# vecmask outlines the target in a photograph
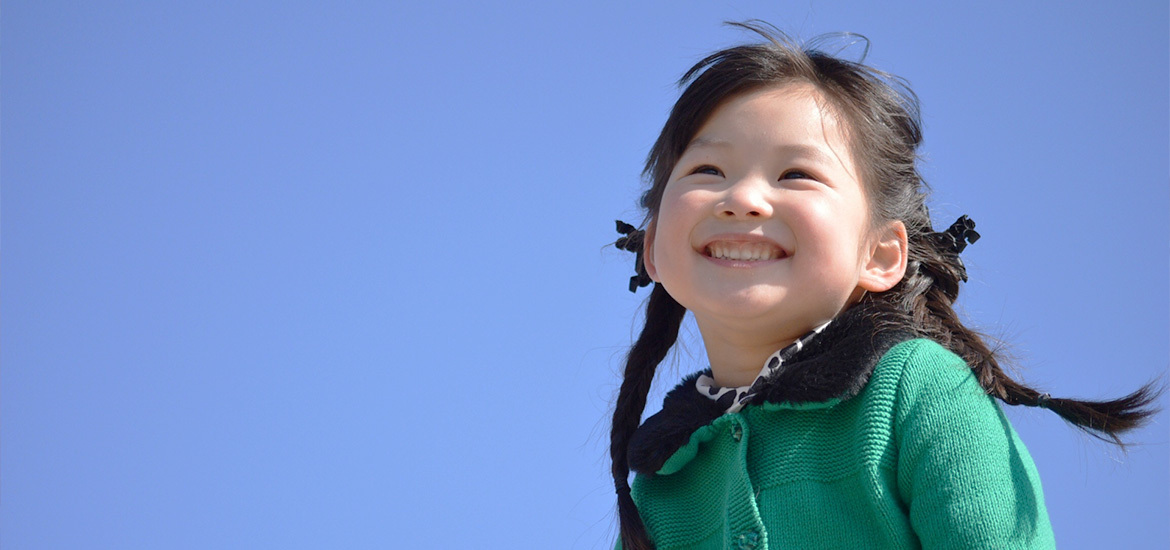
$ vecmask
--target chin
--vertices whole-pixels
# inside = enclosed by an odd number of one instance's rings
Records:
[[[698,300],[694,307],[686,307],[697,314],[707,314],[714,317],[747,321],[763,319],[774,316],[778,312],[796,306],[788,300],[764,293],[747,291],[722,295],[718,298],[707,300]]]

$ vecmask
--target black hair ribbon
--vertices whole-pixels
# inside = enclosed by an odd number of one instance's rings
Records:
[[[953,254],[963,283],[968,281],[966,269],[958,255],[965,249],[968,244],[974,244],[981,236],[975,229],[976,223],[965,215],[961,215],[946,231],[931,233],[929,236],[940,248]]]
[[[637,288],[650,285],[652,281],[645,268],[643,260],[643,250],[645,238],[645,230],[640,230],[630,224],[616,220],[617,231],[625,235],[615,242],[615,246],[620,249],[635,253],[635,267],[636,275],[630,278],[629,287],[630,292],[636,292]]]

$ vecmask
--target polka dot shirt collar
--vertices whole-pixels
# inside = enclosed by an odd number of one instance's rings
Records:
[[[738,387],[721,387],[717,385],[712,377],[706,374],[700,375],[696,382],[696,387],[700,393],[715,401],[719,407],[729,413],[738,412],[759,392],[770,378],[781,370],[782,365],[803,348],[810,341],[826,329],[832,321],[829,321],[815,328],[791,344],[769,356],[759,374],[751,385]]]

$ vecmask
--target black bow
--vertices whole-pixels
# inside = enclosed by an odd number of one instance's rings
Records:
[[[954,254],[960,276],[963,282],[967,282],[968,278],[964,265],[958,256],[968,244],[973,244],[980,238],[980,234],[974,230],[976,223],[965,215],[961,215],[946,231],[931,233],[929,236],[940,248]]]
[[[630,292],[636,292],[637,288],[650,285],[652,281],[645,268],[643,261],[643,251],[645,236],[645,230],[639,230],[634,226],[616,219],[617,231],[625,235],[615,242],[616,248],[636,253],[635,264],[636,275],[630,278],[629,288]]]
[[[955,253],[958,254],[962,252],[968,244],[972,244],[980,238],[980,234],[974,230],[976,225],[974,221],[970,219],[965,215],[961,215],[945,232],[938,234],[944,239],[948,241],[949,248]]]

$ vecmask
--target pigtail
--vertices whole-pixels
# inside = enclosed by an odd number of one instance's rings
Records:
[[[1018,383],[1008,378],[1004,382],[1009,397],[1005,403],[1047,408],[1067,421],[1081,428],[1094,437],[1125,447],[1124,443],[1118,435],[1140,426],[1157,411],[1153,405],[1161,394],[1162,388],[1155,382],[1148,383],[1134,392],[1119,399],[1104,401],[1076,400],[1063,398],[1053,398],[1048,395]]]
[[[645,325],[628,355],[622,382],[616,402],[612,423],[610,449],[620,525],[620,538],[623,550],[652,550],[654,546],[647,534],[630,492],[628,478],[630,473],[627,455],[629,442],[640,423],[649,390],[657,367],[677,340],[680,325],[686,310],[668,294],[662,284],[655,284],[646,307]]]
[[[1097,401],[1055,398],[1014,380],[1003,371],[994,352],[988,347],[980,334],[963,325],[953,308],[961,281],[966,279],[965,270],[956,253],[930,236],[939,234],[923,231],[911,237],[907,276],[889,293],[923,336],[933,339],[963,358],[972,369],[978,381],[987,393],[1010,405],[1020,405],[1046,408],[1095,437],[1125,447],[1119,435],[1139,426],[1157,411],[1152,406],[1162,391],[1154,382],[1149,383],[1130,394],[1114,400]]]

